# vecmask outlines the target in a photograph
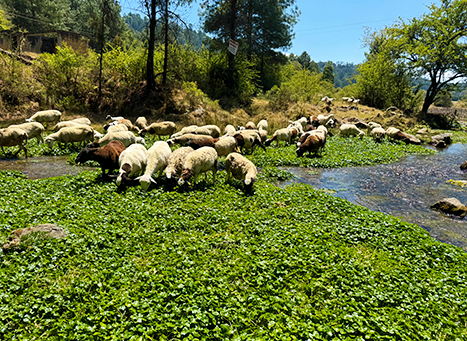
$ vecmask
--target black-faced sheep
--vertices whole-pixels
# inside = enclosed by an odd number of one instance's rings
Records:
[[[48,128],[52,126],[53,126],[60,121],[62,115],[60,111],[56,110],[46,110],[44,111],[39,111],[37,112],[28,119],[26,119],[26,122],[38,122],[42,124]]]
[[[52,147],[54,142],[64,143],[65,147],[67,143],[74,143],[89,142],[93,140],[94,136],[94,131],[92,127],[85,125],[79,125],[81,126],[67,127],[61,129],[57,132],[50,135],[45,138],[45,141],[50,148]]]
[[[162,136],[171,135],[175,132],[176,128],[176,124],[170,121],[163,121],[165,122],[161,122],[153,123],[145,128],[142,129],[140,133],[144,138],[145,134],[157,135],[160,140]]]
[[[136,178],[140,183],[143,190],[148,190],[151,184],[157,182],[153,179],[153,175],[156,174],[156,177],[160,177],[163,171],[166,167],[169,158],[172,153],[171,149],[168,144],[164,141],[156,141],[153,145],[147,152],[147,162],[146,169],[143,175]]]
[[[124,145],[121,141],[115,140],[110,142],[102,147],[98,148],[91,148],[87,147],[80,151],[78,155],[75,160],[76,165],[84,162],[92,160],[98,162],[101,168],[102,172],[102,176],[105,176],[112,171],[119,168],[119,157],[121,153],[126,149]],[[109,172],[106,175],[106,170]]]
[[[245,157],[237,153],[230,153],[226,158],[225,164],[227,175],[227,181],[231,180],[232,176],[237,179],[243,181],[244,185],[244,189],[245,193],[252,193],[253,184],[257,181],[257,170],[255,165],[249,160]]]
[[[0,145],[3,153],[5,154],[3,147],[8,147],[19,146],[19,150],[13,155],[17,155],[21,150],[24,150],[26,159],[28,157],[26,148],[24,144],[28,142],[28,136],[27,132],[22,129],[18,128],[9,128],[4,129],[0,129]]]
[[[119,188],[124,188],[128,186],[134,186],[140,183],[132,178],[132,176],[138,175],[145,170],[147,163],[147,150],[143,145],[139,144],[133,144],[128,147],[120,154],[119,161],[119,173],[117,177],[116,183]]]
[[[179,187],[187,184],[192,178],[195,185],[197,178],[200,173],[204,173],[207,181],[207,172],[212,170],[213,178],[213,184],[215,181],[215,177],[217,170],[217,159],[218,155],[215,149],[210,147],[203,147],[190,153],[186,156],[184,165],[182,173],[178,183]]]

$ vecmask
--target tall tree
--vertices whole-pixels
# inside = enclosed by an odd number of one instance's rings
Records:
[[[332,84],[334,84],[334,69],[333,65],[331,61],[328,61],[325,65],[323,69],[323,80],[327,80],[328,81]]]
[[[401,21],[388,30],[389,38],[380,48],[389,50],[397,64],[414,76],[418,76],[428,79],[430,84],[427,90],[422,112],[426,113],[428,109],[440,91],[450,86],[452,82],[467,76],[467,0],[441,0],[441,6],[431,5],[429,13],[406,22]]]

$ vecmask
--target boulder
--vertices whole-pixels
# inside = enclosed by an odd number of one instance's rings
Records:
[[[61,239],[67,236],[67,233],[60,227],[56,225],[52,224],[43,224],[38,226],[23,229],[19,229],[14,231],[10,234],[8,243],[4,244],[2,248],[4,252],[11,251],[17,248],[21,243],[23,237],[31,233],[36,232],[42,233],[45,238],[52,238]]]
[[[445,134],[441,134],[432,136],[431,140],[431,144],[435,145],[438,148],[443,148],[452,143],[452,139],[451,138],[453,134],[451,133],[443,133]]]
[[[431,209],[438,210],[446,214],[450,214],[462,217],[465,217],[467,214],[467,206],[461,203],[458,199],[454,198],[445,198],[430,206]]]
[[[466,170],[467,168],[467,161],[466,161],[462,163],[460,167],[461,170]]]

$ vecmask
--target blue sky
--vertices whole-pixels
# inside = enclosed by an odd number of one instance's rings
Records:
[[[298,22],[294,27],[295,37],[292,42],[292,47],[285,52],[299,55],[305,51],[309,54],[312,60],[316,61],[349,62],[357,64],[365,60],[364,53],[368,50],[363,46],[364,26],[373,29],[381,29],[395,22],[400,18],[406,20],[420,16],[430,11],[427,6],[434,4],[439,5],[440,0],[353,0],[324,0],[320,1],[304,0],[296,0],[296,4],[301,12]],[[181,11],[182,18],[195,25],[199,25],[198,14],[199,2],[195,2],[190,8]],[[134,9],[140,8],[138,0],[120,0],[123,13],[132,12],[137,13]]]

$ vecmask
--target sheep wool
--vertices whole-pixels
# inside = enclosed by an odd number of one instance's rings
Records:
[[[195,185],[197,178],[200,173],[205,173],[207,179],[207,172],[212,170],[213,176],[213,184],[215,181],[215,177],[217,170],[217,159],[218,155],[215,149],[210,147],[203,147],[187,155],[184,165],[183,169],[182,174],[178,182],[179,186],[182,186],[192,179]]]
[[[8,147],[19,146],[19,150],[14,154],[16,155],[22,150],[24,150],[26,159],[28,157],[26,148],[23,143],[28,141],[28,136],[27,132],[19,128],[9,127],[5,129],[0,129],[0,145],[3,153],[5,154],[3,147]]]
[[[233,175],[234,179],[235,178],[244,182],[244,188],[245,192],[250,193],[252,189],[253,185],[257,180],[257,170],[255,165],[249,160],[245,157],[237,153],[230,153],[226,158],[225,164],[227,175],[227,180],[230,181]]]
[[[107,133],[104,137],[98,140],[99,145],[102,146],[107,144],[111,141],[114,140],[118,140],[120,141],[127,147],[132,144],[136,143],[136,137],[133,132],[129,131],[122,131],[118,132],[112,133]]]
[[[52,126],[59,122],[61,118],[62,113],[60,111],[56,110],[46,110],[44,111],[39,111],[37,112],[28,119],[26,119],[26,122],[36,122],[43,123],[41,124],[48,126],[46,127]]]
[[[50,135],[45,138],[45,141],[48,145],[50,149],[55,141],[63,144],[81,142],[91,142],[94,136],[94,131],[92,127],[85,125],[80,125],[78,126],[70,127],[66,127],[61,129],[57,132]]]
[[[120,154],[119,160],[119,164],[120,168],[116,183],[119,188],[121,184],[126,185],[126,182],[131,181],[131,176],[138,175],[145,170],[147,163],[147,150],[143,145],[139,144],[133,144],[128,147]]]
[[[28,139],[37,138],[35,139],[39,142],[44,142],[42,135],[45,129],[43,125],[41,123],[37,122],[26,122],[28,123],[24,123],[16,125],[11,125],[7,128],[18,128],[23,130],[27,132],[28,136]]]
[[[153,145],[147,152],[147,164],[145,172],[142,176],[136,178],[135,180],[139,180],[140,183],[143,190],[148,190],[151,183],[156,183],[152,176],[157,173],[158,178],[162,173],[166,167],[170,156],[172,153],[171,149],[168,144],[164,141],[156,141]]]
[[[168,160],[167,165],[165,172],[167,179],[171,179],[175,177],[175,176],[179,177],[181,175],[186,157],[190,153],[194,151],[194,149],[190,147],[180,147],[173,152],[170,156]]]

